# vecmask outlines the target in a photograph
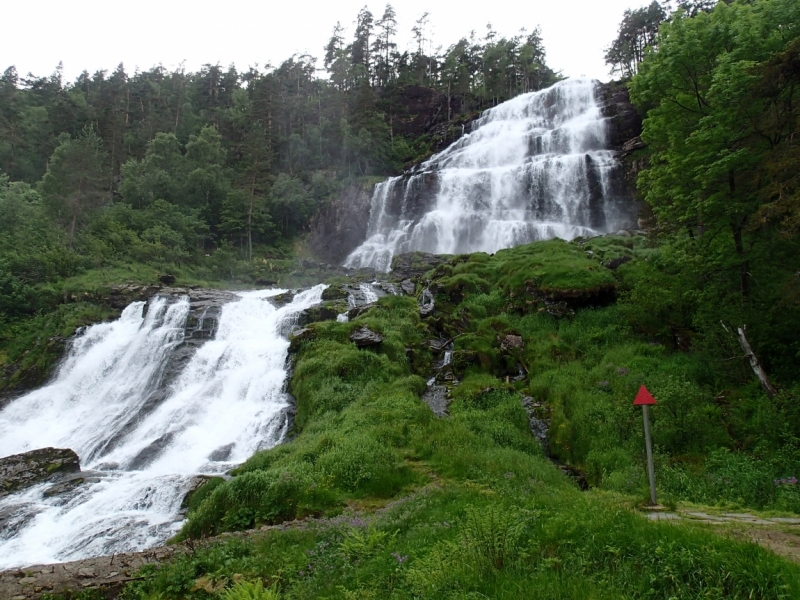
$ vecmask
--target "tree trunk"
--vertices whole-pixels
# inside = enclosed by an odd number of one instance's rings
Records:
[[[252,263],[253,256],[252,245],[252,220],[254,204],[254,194],[256,178],[255,170],[254,170],[251,186],[251,192],[248,211],[247,231],[248,245],[248,253],[249,259]]]
[[[742,296],[746,297],[750,296],[749,264],[745,257],[745,254],[742,237],[742,228],[738,223],[734,223],[732,226],[733,237],[736,251],[741,261],[740,268],[740,283]]]
[[[750,292],[749,277],[749,266],[745,256],[742,238],[742,230],[743,224],[740,220],[736,220],[731,224],[734,241],[736,251],[742,262],[740,266],[741,292],[744,297],[748,297]],[[729,181],[729,189],[731,200],[735,201],[736,188],[735,183],[735,173],[731,170],[728,175]]]
[[[762,368],[749,343],[746,337],[746,326],[737,327],[737,336],[741,347],[763,389],[770,399],[775,396],[776,392],[763,368]]]
[[[70,229],[69,242],[69,247],[72,248],[73,244],[75,228],[76,228],[77,210],[78,210],[77,206],[77,202],[74,202],[72,208],[72,217]]]

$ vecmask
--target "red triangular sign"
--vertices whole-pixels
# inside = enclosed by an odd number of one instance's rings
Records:
[[[642,405],[655,405],[656,401],[654,398],[644,385],[642,385],[634,401],[633,405],[637,406]]]

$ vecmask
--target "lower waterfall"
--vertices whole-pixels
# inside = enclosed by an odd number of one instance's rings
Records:
[[[86,482],[71,491],[48,497],[45,492],[52,484],[42,484],[0,499],[0,569],[139,550],[162,543],[181,528],[181,501],[199,474],[222,474],[260,449],[276,446],[287,432],[289,402],[284,390],[288,341],[281,335],[302,310],[320,302],[324,284],[296,295],[291,303],[277,309],[268,299],[286,290],[244,292],[222,307],[216,336],[200,346],[170,383],[163,380],[169,358],[184,341],[184,329],[189,313],[189,299],[153,298],[149,303],[135,302],[126,308],[118,320],[89,327],[73,340],[70,350],[51,383],[11,402],[0,413],[0,457],[49,446],[74,449],[80,456]]]
[[[416,250],[439,254],[490,252],[543,239],[586,237],[617,230],[634,222],[631,198],[626,198],[617,154],[609,147],[607,123],[597,98],[598,82],[588,79],[568,79],[541,91],[524,94],[488,110],[472,123],[472,131],[407,174],[378,183],[373,192],[366,240],[347,257],[343,266],[351,268],[367,267],[388,272],[393,255]]]

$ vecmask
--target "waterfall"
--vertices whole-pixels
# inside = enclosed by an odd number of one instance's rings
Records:
[[[440,254],[454,254],[480,251],[489,252],[542,239],[592,236],[620,228],[631,220],[627,203],[614,190],[620,167],[614,152],[608,148],[606,123],[596,98],[597,81],[571,78],[542,91],[521,95],[484,112],[472,125],[472,131],[419,166],[412,173],[382,181],[374,189],[366,241],[346,258],[344,266],[352,268],[368,267],[388,272],[393,255],[416,250]]]
[[[187,298],[172,300],[161,297],[129,305],[116,322],[93,325],[76,337],[53,382],[10,403],[0,413],[0,457],[48,446],[75,449],[89,480],[72,491],[50,497],[44,493],[51,484],[43,484],[0,499],[0,568],[139,550],[161,543],[181,528],[181,502],[199,474],[221,474],[248,458],[257,450],[277,445],[286,433],[288,398],[283,390],[288,342],[280,334],[286,320],[321,300],[323,284],[295,296],[292,303],[277,309],[268,299],[286,290],[244,292],[222,308],[215,337],[201,345],[170,383],[163,380],[170,357],[182,343],[190,304]]]

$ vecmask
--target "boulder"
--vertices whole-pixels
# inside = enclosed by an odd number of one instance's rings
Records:
[[[321,299],[325,301],[332,300],[347,299],[349,293],[343,286],[339,286],[331,285],[322,292]]]
[[[270,302],[277,307],[281,307],[291,303],[298,292],[298,290],[291,290],[274,296],[268,297]]]
[[[423,291],[419,301],[419,312],[421,317],[424,318],[433,315],[435,311],[435,302],[433,294],[428,288]]]
[[[310,307],[301,312],[297,320],[297,324],[301,326],[316,322],[336,320],[341,311],[336,309],[341,308],[329,303],[322,304]]]
[[[313,329],[309,328],[304,328],[295,331],[290,336],[290,343],[289,352],[294,353],[298,351],[302,343],[308,341],[312,340],[317,336]]]
[[[46,481],[53,481],[68,473],[80,472],[80,464],[78,455],[72,449],[61,449],[49,447],[11,456],[0,458],[0,498],[12,492],[18,491]]]
[[[508,333],[499,337],[501,348],[504,352],[510,352],[524,349],[524,342],[521,335]]]
[[[376,306],[376,303],[372,303],[361,305],[350,309],[346,312],[349,322],[363,315]]]
[[[632,259],[629,255],[623,255],[625,256],[618,257],[610,260],[605,263],[606,268],[612,270],[616,270],[621,266],[631,261]]]
[[[405,294],[410,296],[414,296],[416,288],[415,284],[409,279],[405,279],[400,283],[400,287]]]
[[[623,144],[622,149],[623,156],[631,153],[637,150],[643,149],[647,147],[639,135],[638,135]]]
[[[356,347],[363,348],[376,346],[383,342],[384,336],[371,330],[368,327],[364,326],[351,332],[349,339],[356,344]]]

